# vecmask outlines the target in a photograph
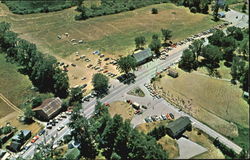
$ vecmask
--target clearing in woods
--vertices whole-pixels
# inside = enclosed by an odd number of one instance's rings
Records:
[[[94,50],[99,50],[107,56],[111,58],[117,58],[121,55],[127,55],[132,53],[135,48],[134,38],[141,35],[145,36],[147,40],[147,46],[151,40],[151,36],[155,33],[161,34],[160,31],[163,27],[173,31],[173,42],[181,40],[191,35],[212,27],[220,22],[216,23],[211,20],[211,16],[197,13],[196,14],[190,13],[188,8],[180,7],[170,3],[166,4],[161,4],[153,5],[127,12],[111,15],[92,18],[84,21],[75,21],[74,16],[80,13],[75,11],[75,7],[56,12],[24,15],[18,15],[12,14],[4,4],[0,4],[0,20],[10,22],[12,25],[12,30],[19,33],[20,37],[25,39],[33,43],[37,44],[39,50],[53,55],[60,61],[70,65],[72,63],[76,64],[76,67],[70,66],[68,73],[71,86],[78,85],[91,82],[92,73],[93,74],[98,72],[96,70],[85,67],[89,64],[97,65],[98,60],[98,56],[91,54]],[[102,68],[107,67],[106,70],[116,74],[120,73],[116,70],[116,66],[109,64],[102,59]],[[88,62],[81,60],[76,61],[77,55],[73,53],[79,51],[79,56],[84,55],[92,61]],[[153,7],[158,9],[159,13],[157,15],[151,14],[151,10]],[[73,39],[77,40],[74,46],[71,40]],[[84,44],[78,44],[79,40],[83,40]],[[86,89],[92,89],[91,84]],[[57,39],[59,34],[62,39]],[[63,34],[69,33],[68,37]]]

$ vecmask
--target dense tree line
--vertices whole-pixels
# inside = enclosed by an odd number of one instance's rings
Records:
[[[1,1],[7,5],[7,6],[13,13],[18,14],[22,14],[41,13],[45,13],[49,12],[58,11],[74,6],[77,4],[77,0],[49,0],[51,1],[46,0],[40,1],[42,0],[21,0],[17,1],[7,0],[3,0]]]
[[[160,144],[157,144],[155,139],[151,136],[143,134],[132,128],[128,120],[123,121],[123,120],[119,115],[115,115],[113,118],[109,115],[107,107],[99,102],[98,102],[96,106],[95,112],[95,116],[88,120],[79,114],[79,108],[75,108],[72,114],[71,121],[69,125],[72,130],[72,135],[74,138],[74,140],[80,143],[80,150],[83,157],[91,159],[95,159],[99,152],[107,159],[167,159],[167,154],[162,148]]]
[[[68,86],[69,88],[68,78],[67,74],[60,69],[55,58],[51,56],[43,54],[37,50],[36,45],[29,42],[25,40],[18,38],[16,33],[10,31],[10,24],[4,22],[0,22],[0,46],[6,55],[6,59],[11,62],[18,64],[20,68],[20,72],[28,76],[34,86],[37,87],[40,92],[51,92],[60,97],[63,98],[67,97],[68,93]]]

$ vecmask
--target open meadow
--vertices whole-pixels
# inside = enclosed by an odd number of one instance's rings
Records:
[[[190,13],[188,8],[178,7],[170,3],[165,4],[159,4],[117,14],[93,18],[83,21],[75,21],[74,16],[79,14],[74,7],[61,11],[43,14],[43,13],[24,15],[16,15],[11,13],[6,6],[0,3],[0,20],[10,22],[12,26],[13,31],[19,33],[20,37],[25,39],[33,43],[37,44],[39,50],[45,53],[52,54],[60,61],[70,65],[72,63],[76,64],[76,67],[70,66],[68,73],[71,86],[80,85],[91,81],[92,74],[96,73],[98,71],[85,67],[89,64],[97,65],[98,56],[92,54],[93,51],[98,50],[105,54],[105,57],[109,57],[115,59],[121,56],[131,54],[135,48],[134,38],[141,35],[145,36],[147,41],[147,46],[151,40],[151,36],[155,33],[161,34],[160,32],[161,28],[166,28],[172,30],[173,35],[172,40],[174,42],[181,40],[191,35],[207,29],[217,24],[211,20],[211,15],[197,14]],[[116,66],[106,64],[106,62],[102,61],[106,66],[107,70],[116,74],[120,73],[116,70]],[[84,55],[91,60],[89,62],[80,60],[76,60],[77,56],[74,52],[79,52],[79,56]],[[157,8],[160,12],[155,15],[150,13],[152,8]],[[72,39],[76,39],[76,42],[72,43]],[[83,43],[79,44],[79,40],[83,40]],[[85,76],[86,80],[80,80]],[[70,36],[65,36],[66,32]],[[62,38],[58,39],[58,34]],[[93,87],[88,86],[88,90]]]

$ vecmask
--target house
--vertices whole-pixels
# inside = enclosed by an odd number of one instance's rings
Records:
[[[29,130],[21,130],[19,133],[12,137],[12,141],[19,142],[17,143],[24,144],[31,136],[31,131]],[[21,132],[23,134],[23,138],[25,139],[21,140],[20,138]]]
[[[6,151],[2,149],[0,149],[0,158],[2,158],[6,153]]]
[[[220,18],[224,18],[225,17],[225,13],[223,12],[218,12],[218,17]]]
[[[174,78],[177,78],[178,76],[178,72],[177,72],[173,70],[168,69],[170,70],[168,70],[168,75]]]
[[[132,55],[135,59],[136,61],[137,66],[141,65],[151,60],[153,56],[153,55],[150,48],[147,48],[147,49],[140,51]]]
[[[22,145],[21,143],[14,141],[12,141],[10,145],[8,147],[9,150],[13,152],[19,152]]]
[[[55,98],[51,98],[44,100],[42,104],[34,109],[33,110],[36,114],[36,116],[40,119],[48,121],[49,120],[54,117],[59,113],[61,109],[62,101],[59,97]]]
[[[72,148],[74,149],[69,149],[65,155],[64,154],[64,159],[71,160],[78,160],[80,156],[80,151],[76,148]]]
[[[168,135],[172,137],[173,138],[178,138],[187,130],[191,130],[192,126],[191,125],[191,121],[188,117],[184,116],[185,117],[181,117],[174,121],[170,123],[166,126],[166,128]]]

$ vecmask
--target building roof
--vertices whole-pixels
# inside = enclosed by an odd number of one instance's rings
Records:
[[[21,143],[14,141],[12,141],[9,147],[10,150],[16,152],[18,152],[20,149],[22,145],[21,144]]]
[[[79,155],[80,155],[80,151],[76,148],[72,148],[74,149],[68,149],[67,153],[64,155],[64,158],[71,159],[69,160],[74,160],[78,159]]]
[[[133,55],[133,56],[135,59],[137,63],[139,63],[143,61],[148,58],[152,57],[152,53],[150,48],[146,48],[148,49],[145,49],[134,54]]]
[[[189,118],[185,116],[181,117],[174,121],[168,124],[167,127],[168,128],[172,131],[174,135],[177,135],[184,130],[182,129],[185,128],[190,124],[191,124],[191,122]]]
[[[6,151],[2,149],[0,149],[0,158],[4,156],[6,153]]]
[[[49,117],[55,112],[59,110],[61,107],[62,102],[60,98],[58,97],[56,98],[51,98],[44,100],[42,104],[38,107],[37,106],[34,110],[33,108],[33,111],[41,110]]]
[[[12,140],[20,141],[19,136],[21,133],[21,131],[26,139],[28,135],[31,135],[31,131],[29,130],[21,130],[19,133],[12,137]]]
[[[173,77],[177,77],[178,76],[178,72],[177,72],[173,70],[169,69],[168,71],[168,75],[172,76]]]

